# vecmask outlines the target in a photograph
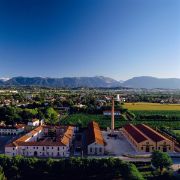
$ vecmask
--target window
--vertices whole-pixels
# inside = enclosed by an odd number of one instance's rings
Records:
[[[15,148],[12,149],[15,150]]]
[[[58,150],[59,152],[59,148],[58,146]]]
[[[44,151],[44,146],[43,149]]]
[[[34,149],[36,148],[34,147],[33,147]]]
[[[99,152],[101,153],[102,152],[102,148],[99,148]]]
[[[141,147],[141,150],[143,150],[143,147]]]
[[[90,148],[90,152],[92,152],[92,148]]]
[[[53,150],[53,147],[52,148]]]

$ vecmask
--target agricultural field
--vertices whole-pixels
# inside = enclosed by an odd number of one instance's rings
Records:
[[[180,130],[173,130],[174,133],[179,135],[180,137]]]
[[[61,124],[65,125],[69,124],[74,125],[81,124],[82,127],[87,127],[87,124],[91,121],[93,120],[99,123],[99,124],[102,129],[107,129],[105,128],[110,127],[111,123],[111,117],[107,117],[102,115],[82,114],[74,114],[70,115],[60,121]],[[136,124],[143,123],[144,123],[151,126],[155,128],[157,127],[161,128],[160,127],[164,126],[169,127],[173,129],[180,127],[180,121],[173,121],[155,120],[155,119],[153,120],[149,119],[151,120],[136,119],[130,122],[119,117],[118,119],[116,116],[115,121],[115,128],[119,128],[123,126],[128,123]]]
[[[148,103],[125,103],[124,107],[126,108],[135,115],[135,118],[131,121],[125,120],[127,119],[123,117],[123,115],[120,117],[115,117],[115,128],[119,128],[123,126],[128,123],[137,124],[142,123],[152,126],[150,127],[158,128],[167,127],[171,129],[177,129],[177,127],[180,127],[180,105],[174,104],[168,104]],[[74,114],[72,114],[61,120],[61,124],[67,125],[68,124],[76,125],[79,124],[83,127],[87,127],[87,125],[91,120],[97,121],[102,129],[106,129],[106,128],[111,126],[111,117],[104,116],[101,114],[94,114],[80,113]]]
[[[131,111],[131,110],[134,111],[146,111],[144,110],[151,111],[155,111],[153,110],[160,111],[180,111],[180,104],[168,104],[152,103],[144,103],[140,102],[138,103],[125,103],[124,107]]]

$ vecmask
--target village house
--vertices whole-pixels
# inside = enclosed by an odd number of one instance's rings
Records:
[[[112,112],[111,110],[105,110],[104,112],[103,110],[103,115],[106,116],[111,116]],[[120,116],[121,114],[121,112],[119,111],[114,111],[114,116]]]
[[[40,123],[39,119],[32,119],[32,120],[28,122],[28,126],[35,126],[33,127],[38,126],[40,125]]]

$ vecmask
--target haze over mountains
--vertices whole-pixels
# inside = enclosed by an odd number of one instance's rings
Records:
[[[131,79],[124,81],[118,81],[108,77],[98,76],[94,76],[96,77],[72,77],[56,78],[52,78],[32,77],[15,77],[8,79],[10,78],[0,78],[0,86],[32,86],[53,87],[66,87],[70,88],[83,87],[102,87],[106,88],[115,87],[121,87],[140,88],[144,88],[151,89],[155,88],[174,89],[180,89],[180,79],[176,78],[158,78],[147,76],[135,77]]]

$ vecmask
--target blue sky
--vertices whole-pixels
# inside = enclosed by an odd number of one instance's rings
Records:
[[[173,77],[180,78],[180,0],[50,0],[0,0],[0,77],[25,76],[59,77],[84,76],[94,76],[99,75],[108,76],[120,80],[124,80],[136,76],[147,75],[159,77]]]

